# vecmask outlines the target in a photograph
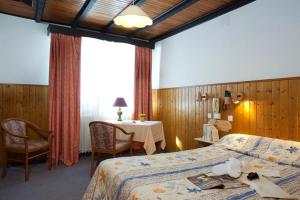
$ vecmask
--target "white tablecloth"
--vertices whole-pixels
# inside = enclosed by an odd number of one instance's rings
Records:
[[[143,122],[137,121],[134,123],[131,121],[106,121],[118,126],[122,128],[128,132],[135,132],[133,139],[134,141],[143,142],[144,142],[144,148],[147,154],[152,154],[154,153],[156,149],[155,142],[161,141],[160,145],[162,149],[164,149],[166,145],[164,134],[163,126],[162,122],[158,121],[147,121]],[[124,140],[128,139],[128,136],[127,136],[119,131],[117,131],[117,139]]]

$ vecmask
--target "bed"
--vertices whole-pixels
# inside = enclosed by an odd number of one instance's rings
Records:
[[[257,136],[240,134],[231,134],[224,137],[217,143],[207,147],[179,152],[158,154],[154,155],[127,157],[109,159],[100,163],[83,197],[84,200],[128,200],[142,200],[146,199],[163,200],[169,199],[173,200],[214,199],[262,199],[254,190],[249,187],[243,187],[235,189],[216,189],[202,190],[188,180],[187,178],[195,175],[209,173],[213,166],[223,163],[227,160],[232,157],[236,158],[244,162],[252,163],[256,167],[260,169],[265,168],[274,168],[280,171],[281,176],[276,178],[267,178],[290,194],[299,198],[300,196],[300,143],[298,142],[280,140]]]

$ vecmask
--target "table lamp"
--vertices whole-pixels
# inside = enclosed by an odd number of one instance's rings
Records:
[[[115,107],[119,107],[119,108],[117,113],[119,118],[118,117],[118,121],[122,121],[121,114],[122,116],[122,112],[121,107],[127,107],[127,105],[124,98],[123,97],[120,97],[116,98],[116,99],[113,105]]]

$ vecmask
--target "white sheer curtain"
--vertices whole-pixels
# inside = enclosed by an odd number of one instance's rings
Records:
[[[122,118],[125,119],[130,119],[133,111],[133,100],[134,78],[134,68],[135,50],[134,46],[126,44],[110,42],[89,38],[82,38],[81,63],[81,119],[80,152],[88,152],[91,148],[90,141],[89,122],[96,120],[104,120],[117,119],[117,109],[112,106],[116,97],[124,97],[128,107],[126,108],[122,108],[123,113]]]

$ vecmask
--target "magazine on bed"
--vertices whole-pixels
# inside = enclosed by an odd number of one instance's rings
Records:
[[[188,177],[187,179],[195,185],[199,187],[199,188],[203,190],[210,189],[228,189],[244,187],[248,187],[248,185],[241,182],[236,179],[231,177],[227,175],[217,176],[208,176],[205,174],[199,174],[199,175]]]

